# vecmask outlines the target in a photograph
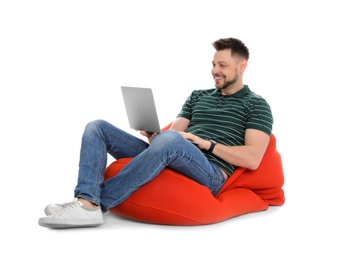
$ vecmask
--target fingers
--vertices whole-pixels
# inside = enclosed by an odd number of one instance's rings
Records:
[[[140,134],[148,138],[152,137],[155,133],[157,136],[157,133],[148,132],[143,130],[140,130]]]
[[[140,134],[144,136],[148,137],[146,131],[142,130],[140,130]]]

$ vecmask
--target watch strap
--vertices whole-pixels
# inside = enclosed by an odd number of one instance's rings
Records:
[[[212,153],[214,149],[216,144],[217,144],[215,141],[211,140],[210,139],[211,145],[207,152],[210,154]]]

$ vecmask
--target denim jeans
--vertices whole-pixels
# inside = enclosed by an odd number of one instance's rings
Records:
[[[220,168],[214,164],[209,162],[202,152],[193,144],[176,131],[172,130],[167,130],[161,133],[153,139],[150,145],[141,139],[130,134],[103,120],[95,120],[86,125],[82,139],[78,178],[78,183],[75,189],[75,197],[83,198],[101,207],[105,213],[108,209],[116,206],[121,203],[140,187],[153,179],[166,167],[167,167],[209,188],[213,196],[220,190],[224,183],[225,179]],[[104,174],[107,164],[107,152],[116,159],[130,157],[134,157],[116,176],[104,181]]]

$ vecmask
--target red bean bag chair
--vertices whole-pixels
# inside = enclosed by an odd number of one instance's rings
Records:
[[[173,225],[200,225],[216,223],[241,215],[248,213],[266,210],[270,206],[279,206],[284,204],[285,199],[282,187],[284,183],[284,178],[280,153],[276,149],[276,139],[274,135],[271,135],[269,144],[261,163],[259,167],[255,170],[251,170],[243,168],[237,168],[216,196],[213,196],[207,188],[180,174],[170,169],[166,168],[154,179],[133,193],[129,198],[119,205],[109,211],[120,216],[138,221],[149,223]],[[128,163],[131,158],[123,158],[113,162],[106,168],[105,175],[105,180],[114,176]]]

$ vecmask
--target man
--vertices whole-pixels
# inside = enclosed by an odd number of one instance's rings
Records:
[[[154,178],[166,167],[170,168],[209,188],[213,195],[217,194],[227,179],[238,166],[254,169],[258,167],[266,150],[272,129],[273,120],[270,107],[265,99],[251,91],[248,86],[243,84],[243,76],[249,57],[248,48],[239,40],[234,38],[218,39],[213,44],[216,51],[212,63],[212,73],[215,83],[215,88],[204,90],[196,90],[188,97],[176,119],[172,124],[170,129],[160,134],[149,134],[141,130],[142,135],[148,137],[149,143],[131,135],[103,120],[91,121],[86,127],[82,139],[78,179],[74,201],[68,203],[48,205],[45,210],[47,216],[39,219],[39,225],[51,228],[62,228],[96,226],[104,223],[103,213],[123,202],[136,190]],[[104,173],[107,162],[107,152],[116,159],[127,157],[134,157],[117,175],[104,182]]]

